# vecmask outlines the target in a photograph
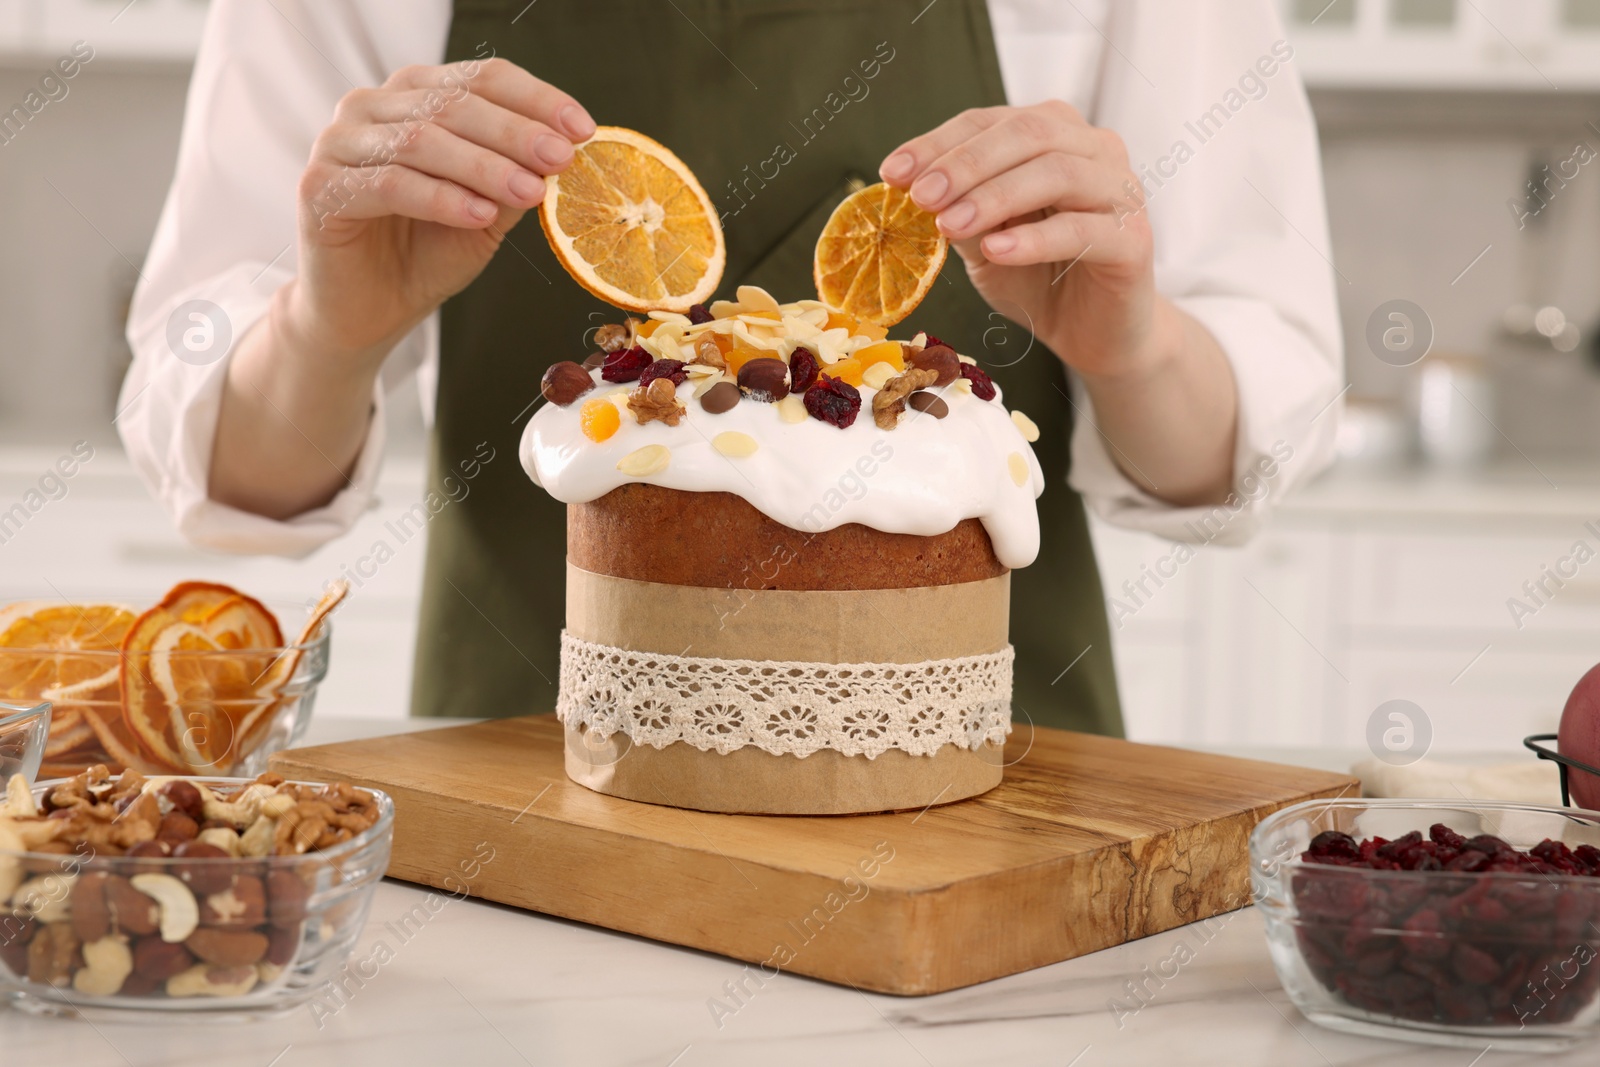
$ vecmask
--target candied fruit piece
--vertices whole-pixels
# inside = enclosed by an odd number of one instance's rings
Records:
[[[681,361],[668,359],[658,359],[649,364],[639,376],[638,381],[641,388],[647,386],[650,382],[660,378],[670,379],[674,385],[681,385],[686,378],[685,364]]]
[[[863,371],[877,363],[886,363],[894,367],[896,371],[903,371],[905,367],[901,343],[884,341],[859,348],[852,357],[862,366]]]
[[[853,424],[861,408],[861,397],[856,388],[842,379],[823,376],[815,385],[804,393],[804,402],[807,412],[818,420],[843,429]]]
[[[724,353],[728,373],[735,376],[745,363],[757,358],[770,358],[775,355],[772,351],[750,347],[734,342]]]
[[[859,387],[862,383],[862,376],[865,369],[861,363],[852,357],[844,359],[821,368],[821,375],[843,381],[855,387]]]
[[[653,357],[642,347],[634,346],[629,348],[621,349],[608,355],[601,369],[601,376],[605,381],[613,383],[623,383],[636,381],[647,367],[653,362]]]
[[[662,325],[662,321],[654,319],[647,319],[636,328],[635,333],[636,338],[648,338]]]
[[[583,432],[590,440],[599,443],[609,439],[620,427],[620,414],[616,406],[609,399],[597,397],[586,401],[580,410],[580,424]]]
[[[805,347],[796,347],[791,355],[789,363],[791,393],[803,393],[815,384],[820,372],[820,364],[815,354]]]

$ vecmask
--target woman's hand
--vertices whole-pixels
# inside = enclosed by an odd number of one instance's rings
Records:
[[[977,290],[995,310],[1030,330],[1080,376],[1093,402],[1098,426],[1118,467],[1147,491],[1179,505],[1221,501],[1232,477],[1237,404],[1231,366],[1208,330],[1155,292],[1153,240],[1140,186],[1119,135],[1090,125],[1072,106],[1057,100],[1033,106],[971,109],[891,152],[879,171],[885,182],[908,189],[916,204],[937,214],[939,228],[955,245]]]
[[[230,359],[211,456],[208,491],[213,499],[245,511],[283,520],[328,502],[348,481],[368,432],[375,382],[386,356],[407,332],[481,273],[509,231],[545,194],[544,178],[563,170],[573,159],[573,144],[591,137],[596,124],[573,98],[502,59],[401,69],[380,88],[354,90],[339,101],[333,122],[318,137],[298,187],[299,275],[278,291],[269,313],[242,336]]]
[[[1071,366],[1085,375],[1113,374],[1138,367],[1151,359],[1156,325],[1152,238],[1139,186],[1119,135],[1089,125],[1071,104],[1050,101],[1030,108],[1000,107],[968,110],[894,151],[880,169],[885,182],[908,188],[916,204],[937,214],[938,225],[965,262],[972,281],[992,307],[1030,330]]]
[[[573,145],[593,134],[596,124],[573,98],[505,60],[492,58],[438,66],[407,67],[394,73],[381,88],[352,90],[339,102],[333,121],[317,139],[298,187],[300,271],[286,309],[295,329],[314,346],[332,352],[372,352],[377,361],[397,339],[481,273],[509,230],[544,197],[544,178],[563,170],[573,159]]]

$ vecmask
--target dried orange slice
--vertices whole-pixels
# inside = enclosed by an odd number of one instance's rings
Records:
[[[581,286],[604,301],[631,311],[666,310],[685,312],[694,304],[706,302],[719,284],[727,256],[718,212],[694,175],[676,155],[653,139],[621,127],[600,127],[590,139],[577,147],[572,163],[560,174],[549,178],[538,216],[558,260]]]
[[[0,656],[0,699],[22,702],[50,699],[45,692],[71,689],[105,674],[108,668],[106,653],[117,649],[134,620],[133,611],[120,605],[100,604],[80,605],[49,602],[29,605],[30,611],[7,611],[8,624],[0,633],[0,649],[15,650]]]
[[[879,182],[851,194],[833,211],[817,243],[814,262],[814,278],[820,300],[833,310],[866,322],[888,327],[903,320],[920,303],[939,274],[947,253],[947,241],[938,231],[933,214],[916,206],[905,191]]]
[[[134,622],[122,644],[121,698],[125,730],[117,731],[104,724],[98,732],[109,753],[120,758],[134,755],[125,742],[136,739],[135,747],[149,761],[185,770],[231,766],[234,718],[254,711],[261,702],[255,693],[283,641],[276,618],[258,601],[224,584],[184,581]],[[261,655],[244,654],[259,648]]]

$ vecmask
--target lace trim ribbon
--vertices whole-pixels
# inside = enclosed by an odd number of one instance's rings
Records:
[[[701,658],[635,651],[582,640],[563,631],[557,716],[563,723],[596,731],[603,738],[622,731],[635,743],[659,749],[680,740],[700,750],[725,754],[750,745],[775,755],[805,756],[824,748],[871,758],[893,748],[915,755],[932,755],[947,743],[975,750],[986,743],[1003,744],[1009,732],[1014,653],[1010,645],[995,653],[914,663],[833,663]]]

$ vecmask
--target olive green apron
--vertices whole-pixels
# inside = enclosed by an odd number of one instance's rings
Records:
[[[498,54],[574,95],[601,124],[636,128],[674,149],[698,175],[723,217],[728,252],[721,296],[743,283],[760,284],[782,301],[813,296],[812,255],[823,222],[854,181],[872,181],[889,150],[970,107],[1005,103],[986,4],[974,0],[456,0],[447,59]],[[444,305],[436,422],[431,446],[430,485],[443,496],[474,460],[494,452],[469,483],[466,497],[443,507],[431,521],[413,694],[413,715],[510,716],[549,710],[555,704],[564,579],[564,507],[531,483],[518,464],[516,448],[548,364],[592,352],[587,332],[622,315],[586,294],[556,263],[531,212],[474,284]],[[1121,725],[1102,591],[1080,497],[1066,485],[1071,417],[1063,368],[1056,357],[984,304],[953,254],[929,297],[907,322],[978,358],[1042,431],[1036,448],[1047,482],[1039,506],[1044,546],[1038,561],[1013,580],[1011,634],[1016,650],[1015,720],[1114,734]]]

